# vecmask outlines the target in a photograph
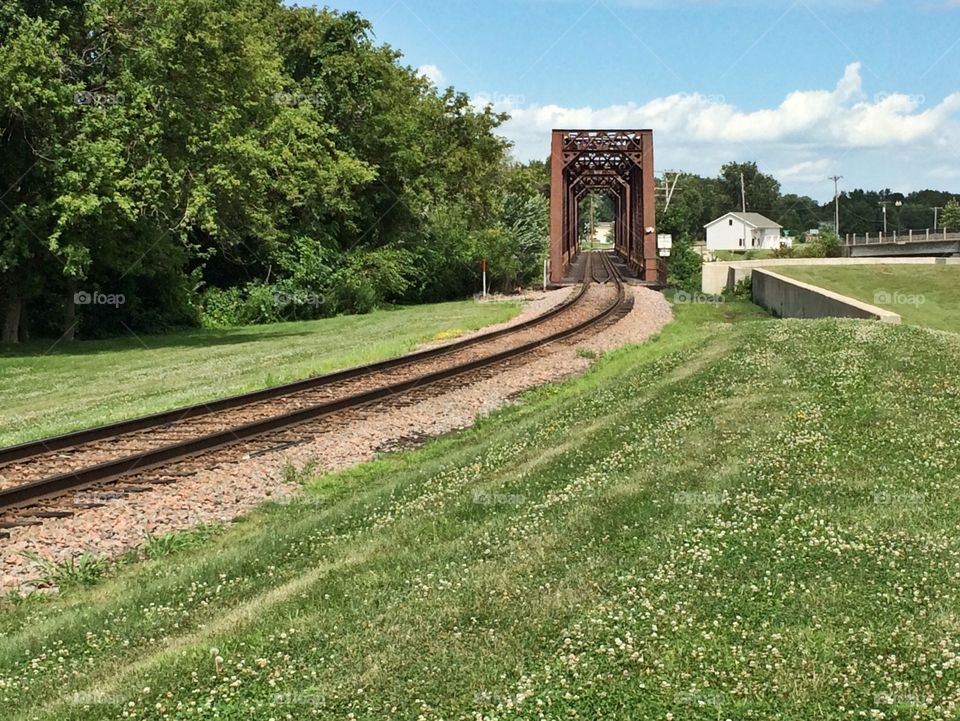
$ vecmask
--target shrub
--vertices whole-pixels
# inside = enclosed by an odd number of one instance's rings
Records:
[[[331,310],[337,312],[362,314],[371,311],[386,301],[399,299],[410,286],[414,274],[413,257],[409,252],[399,249],[383,248],[373,251],[358,252],[347,257],[345,264],[334,273],[330,294]]]
[[[703,261],[702,256],[693,249],[693,240],[688,237],[682,237],[674,241],[673,247],[668,263],[668,283],[682,290],[692,293],[698,293],[701,288],[702,266]]]
[[[823,257],[839,257],[841,254],[841,248],[839,238],[836,233],[830,232],[821,232],[817,242],[823,253]]]
[[[240,324],[240,308],[243,302],[243,288],[236,286],[224,289],[216,288],[208,288],[201,294],[200,303],[200,319],[202,327],[215,328],[229,327]]]
[[[752,276],[748,275],[736,282],[736,283],[730,294],[735,298],[743,300],[752,300]]]
[[[283,319],[284,304],[278,299],[279,291],[273,286],[254,282],[241,287],[231,287],[226,289],[208,288],[201,294],[200,317],[203,327],[218,328],[275,322]]]
[[[839,257],[841,253],[839,238],[835,233],[828,231],[822,231],[818,237],[812,241],[794,246],[790,257],[806,258]]]
[[[549,202],[545,197],[538,195],[524,196],[508,192],[504,201],[501,224],[506,232],[509,244],[516,262],[517,276],[514,280],[522,284],[527,284],[540,277],[544,260],[547,256],[549,241]]]

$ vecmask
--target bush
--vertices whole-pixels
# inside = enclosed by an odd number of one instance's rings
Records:
[[[417,248],[410,275],[414,283],[411,291],[406,293],[406,300],[418,302],[433,302],[468,296],[481,290],[481,261],[487,260],[488,287],[496,291],[511,292],[518,286],[528,285],[540,279],[548,245],[548,201],[540,196],[522,196],[507,192],[495,226],[485,229],[471,228],[465,220],[466,213],[455,209],[434,213],[430,218],[428,237],[411,241],[411,246]]]
[[[828,231],[822,231],[816,239],[810,242],[796,245],[792,248],[792,254],[786,257],[807,258],[839,257],[841,253],[839,238],[835,233]]]
[[[517,286],[522,284],[524,277],[521,258],[516,244],[516,236],[503,229],[498,228],[486,231],[480,231],[476,233],[477,247],[482,258],[487,259],[487,267],[488,289],[494,292],[498,291],[507,293],[513,291]]]
[[[674,242],[670,257],[668,261],[668,284],[673,285],[682,290],[692,293],[699,293],[701,288],[702,266],[703,261],[702,256],[693,249],[693,240],[688,237],[682,237]]]
[[[731,292],[732,297],[741,300],[752,300],[752,276],[748,275],[736,282],[734,287]]]
[[[223,289],[217,288],[209,288],[201,295],[200,318],[202,327],[218,328],[275,322],[283,319],[283,305],[279,298],[278,292],[273,286],[249,282],[246,286]]]
[[[411,279],[414,274],[413,257],[409,252],[399,249],[384,248],[373,251],[358,252],[347,257],[344,265],[334,273],[330,293],[330,311],[357,314],[369,312],[385,302],[399,299],[411,285]]]
[[[841,251],[840,240],[836,233],[830,232],[821,232],[817,242],[823,253],[823,257],[840,257]]]
[[[243,302],[244,288],[236,286],[224,289],[216,288],[208,288],[201,294],[200,303],[200,321],[202,326],[208,328],[223,328],[240,324],[241,308]]]
[[[200,318],[202,326],[217,328],[319,318],[341,313],[357,314],[369,312],[385,303],[398,299],[409,287],[412,274],[412,255],[402,250],[385,248],[372,251],[357,251],[342,257],[342,266],[329,273],[326,287],[320,289],[318,281],[306,277],[286,278],[270,285],[257,281],[224,289],[212,287],[205,290],[200,297]]]
[[[442,210],[432,214],[429,220],[427,233],[420,243],[415,237],[408,242],[415,251],[414,269],[412,292],[408,293],[408,300],[420,303],[427,303],[465,297],[479,289],[481,251],[477,248],[476,233],[470,230],[461,213]]]
[[[548,254],[549,238],[549,202],[545,197],[538,195],[526,196],[508,193],[504,201],[501,224],[507,236],[507,241],[512,251],[512,256],[516,261],[516,278],[510,280],[504,279],[507,285],[517,283],[524,285],[541,277],[543,263]]]
[[[794,248],[785,244],[782,244],[773,250],[773,257],[776,259],[786,259],[794,257]]]

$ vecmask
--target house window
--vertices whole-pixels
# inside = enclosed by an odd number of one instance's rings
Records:
[[[739,246],[741,247],[745,247],[745,243],[744,238],[740,238],[739,241]]]
[[[730,227],[734,226],[733,225],[733,220],[731,219],[730,218],[728,222]]]

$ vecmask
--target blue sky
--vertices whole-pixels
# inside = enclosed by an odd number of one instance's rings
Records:
[[[329,0],[330,8],[357,10],[373,22],[377,39],[403,51],[406,61],[443,85],[451,85],[514,116],[502,130],[515,144],[515,155],[524,160],[548,154],[550,127],[653,127],[657,168],[715,174],[726,160],[755,160],[779,178],[785,190],[825,199],[833,194],[827,175],[843,174],[842,187],[890,188],[903,191],[932,187],[960,192],[960,0],[420,0]]]

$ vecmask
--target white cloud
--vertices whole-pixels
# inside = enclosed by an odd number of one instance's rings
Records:
[[[495,103],[494,107],[512,115],[501,131],[515,144],[515,155],[522,160],[545,157],[549,151],[550,131],[554,128],[652,128],[655,133],[658,166],[679,168],[713,174],[721,163],[733,159],[755,159],[769,167],[783,167],[782,178],[797,183],[822,182],[823,170],[842,169],[852,160],[894,150],[914,158],[926,151],[927,163],[924,172],[955,145],[946,138],[957,137],[960,91],[931,106],[923,96],[881,92],[869,99],[864,91],[860,63],[851,63],[833,89],[791,91],[778,106],[744,112],[720,96],[682,93],[656,98],[642,104],[632,102],[600,108],[529,104]],[[865,185],[887,185],[881,177]]]
[[[419,67],[417,71],[419,75],[423,76],[435,85],[439,86],[444,81],[444,75],[438,66],[433,64],[426,64]]]
[[[557,105],[506,107],[513,117],[505,126],[505,134],[518,140],[518,153],[524,155],[523,141],[547,137],[552,127],[650,127],[677,142],[694,143],[820,143],[843,148],[877,147],[922,141],[934,137],[960,110],[960,92],[952,94],[935,106],[921,111],[922,95],[879,94],[873,103],[863,93],[859,62],[847,66],[843,77],[833,90],[794,91],[776,108],[744,112],[719,97],[696,94],[676,94],[652,100],[642,105],[631,103],[600,108],[565,108]]]
[[[823,181],[833,169],[833,161],[822,158],[821,159],[802,161],[787,167],[776,170],[774,174],[778,179],[798,182],[803,183],[815,183]]]

